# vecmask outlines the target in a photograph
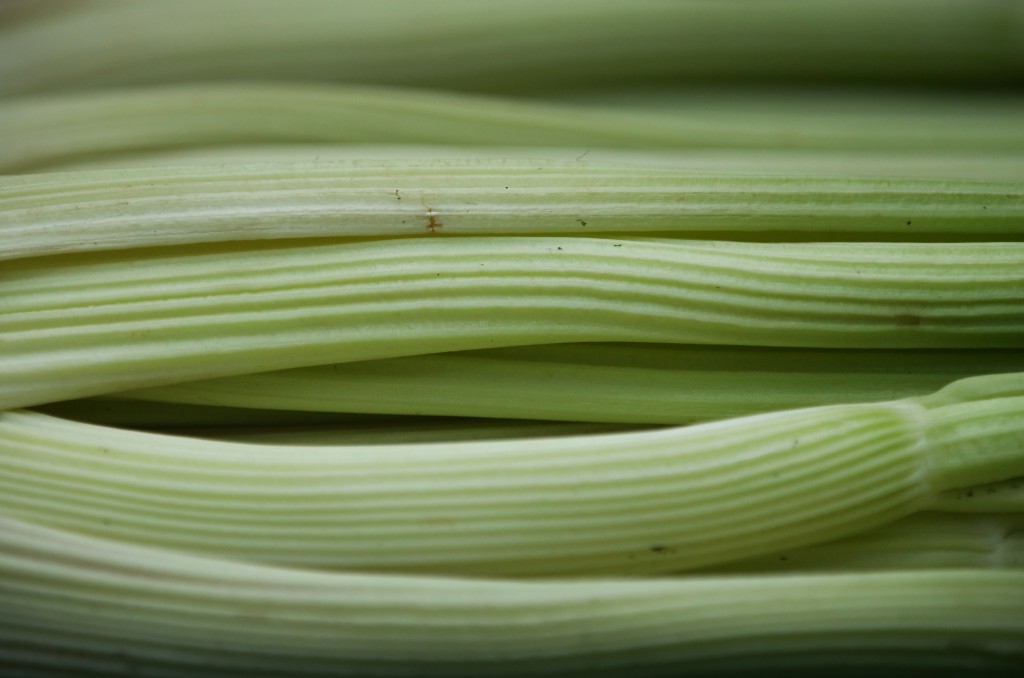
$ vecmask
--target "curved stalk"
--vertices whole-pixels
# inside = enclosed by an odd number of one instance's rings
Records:
[[[1018,348],[1024,345],[1024,244],[778,244],[522,237],[518,238],[440,238],[352,243],[224,246],[182,250],[164,249],[86,257],[50,257],[9,263],[0,275],[0,322],[4,329],[0,369],[0,407],[10,408],[190,380],[310,365],[489,347],[581,341],[624,341],[850,348]]]
[[[51,530],[4,518],[0,527],[0,669],[50,677],[127,671],[207,678],[274,672],[302,677],[333,675],[422,676],[570,676],[761,675],[767,670],[787,675],[904,675],[918,670],[929,675],[1011,675],[1024,664],[1024,572],[975,569],[852,574],[519,582],[315,572],[258,566],[145,548]]]
[[[977,400],[928,409],[913,400],[786,411],[681,428],[533,440],[409,445],[295,447],[206,441],[103,428],[30,413],[7,412],[0,419],[0,511],[60,527],[144,543],[262,561],[321,567],[420,572],[527,575],[592,572],[663,572],[704,567],[805,546],[876,528],[933,505],[940,493],[981,482],[998,482],[1024,475],[1024,397],[981,397]]]

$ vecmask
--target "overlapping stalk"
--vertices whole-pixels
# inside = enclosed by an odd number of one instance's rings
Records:
[[[613,89],[652,83],[707,82],[861,82],[995,85],[1020,82],[1021,57],[1016,40],[1019,17],[1015,4],[992,0],[788,0],[780,7],[751,3],[639,0],[626,6],[614,0],[590,0],[584,12],[574,0],[522,0],[484,8],[473,0],[445,0],[428,8],[413,0],[353,5],[326,0],[303,0],[300,10],[269,0],[249,0],[243,9],[230,0],[180,0],[175,3],[96,2],[29,17],[0,36],[0,95],[131,85],[200,81],[262,80],[356,82],[523,94],[547,94],[591,88]]]
[[[190,382],[119,393],[117,407],[127,406],[123,399],[270,410],[491,417],[653,424],[681,424],[782,409],[892,399],[927,394],[961,377],[1010,371],[1024,371],[1024,352],[1015,350],[834,350],[676,345],[591,343],[515,347],[353,362]],[[95,401],[94,407],[114,408],[113,401]]]
[[[1015,513],[948,513],[932,511],[913,515],[872,531],[799,549],[715,567],[708,573],[825,572],[983,567],[1020,568],[1024,563],[1024,515],[1018,506]]]
[[[105,429],[32,414],[5,413],[0,430],[6,479],[1,507],[8,515],[127,540],[252,560],[336,568],[472,574],[639,573],[698,568],[801,546],[877,527],[932,505],[940,492],[1024,476],[1024,380],[1017,378],[977,377],[964,395],[957,395],[957,383],[940,393],[956,394],[944,399],[814,408],[655,431],[519,441],[362,447],[277,447],[201,441]]]
[[[930,675],[1004,675],[1018,667],[1024,647],[1024,573],[1011,570],[972,569],[787,576],[669,578],[644,580],[520,582],[309,572],[212,559],[61,532],[4,518],[0,532],[0,595],[7,611],[0,623],[0,655],[8,666],[31,666],[35,675],[58,676],[124,672],[137,665],[167,676],[241,676],[264,672],[302,676],[339,675],[422,676],[667,676],[685,670],[692,675],[753,675],[767,670],[792,675],[811,675],[843,666],[838,675],[905,675],[909,671],[928,671]]]
[[[987,233],[994,239],[1018,240],[1024,230],[1024,202],[1016,182],[709,175],[690,170],[534,160],[484,161],[359,162],[318,164],[100,170],[0,178],[0,260],[75,252],[289,238],[520,235],[666,234],[684,236],[709,232],[737,236],[777,231],[829,235],[901,234],[945,239]]]
[[[842,97],[802,98],[765,107],[765,92],[738,97],[697,90],[661,112],[646,105],[610,104],[599,108],[578,104],[419,90],[344,85],[220,83],[171,85],[81,92],[16,99],[0,103],[0,171],[5,173],[59,169],[62,165],[105,161],[139,165],[187,163],[168,151],[192,152],[207,149],[214,164],[232,157],[222,149],[249,154],[250,162],[265,162],[292,144],[290,160],[311,162],[366,153],[352,144],[400,146],[393,154],[404,161],[417,151],[401,145],[428,144],[434,156],[473,156],[475,147],[501,147],[488,153],[492,157],[525,156],[591,160],[618,154],[638,164],[669,161],[703,171],[716,166],[758,174],[783,172],[796,160],[790,171],[820,172],[823,164],[834,177],[851,173],[876,178],[895,168],[911,179],[945,173],[949,179],[962,178],[965,162],[972,176],[997,178],[1000,165],[1007,180],[1019,175],[1020,162],[1014,152],[1024,148],[1024,135],[1018,123],[1021,100],[993,95],[963,106],[956,97],[880,95],[866,103]],[[771,152],[806,151],[806,156]],[[726,149],[732,153],[698,152]]]
[[[57,400],[189,380],[309,365],[489,347],[572,341],[622,341],[827,347],[1018,348],[1024,345],[1024,299],[1021,294],[1024,245],[1015,243],[939,244],[779,244],[577,238],[492,238],[488,237],[320,244],[258,245],[108,254],[103,257],[49,257],[8,263],[0,281],[0,318],[5,330],[0,407],[20,407]]]

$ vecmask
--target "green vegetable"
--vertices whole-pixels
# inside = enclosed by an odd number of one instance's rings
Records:
[[[681,428],[536,440],[337,447],[297,447],[206,441],[103,428],[30,413],[0,414],[0,470],[3,474],[0,508],[5,515],[130,541],[268,562],[361,570],[515,575],[661,572],[699,568],[799,547],[872,529],[933,505],[941,492],[1024,476],[1024,374],[972,378],[917,400],[792,410]]]
[[[421,1],[97,0],[0,4],[0,675],[64,678],[128,675],[213,678],[447,676],[1000,676],[1024,674],[1024,150],[1020,3],[1013,0],[603,0]]]
[[[1018,39],[1020,16],[1015,3],[998,0],[786,0],[769,4],[710,0],[635,0],[627,5],[615,0],[522,0],[483,7],[475,0],[445,0],[426,6],[414,0],[394,0],[384,3],[339,3],[332,0],[306,0],[289,7],[273,0],[249,0],[241,7],[231,0],[178,0],[172,3],[106,2],[64,4],[0,32],[0,96],[109,86],[204,81],[261,80],[353,82],[537,95],[598,88],[607,90],[647,83],[853,82],[1014,85],[1023,71]]]
[[[183,383],[119,393],[116,408],[126,407],[124,399],[279,410],[494,417],[656,424],[679,424],[809,406],[873,401],[923,395],[965,376],[1024,370],[1024,352],[1015,350],[839,350],[652,344],[610,344],[592,343],[513,347],[333,364]]]
[[[876,571],[915,569],[1004,567],[1018,569],[1024,566],[1024,513],[1019,505],[1016,512],[999,514],[985,513],[960,514],[956,513],[926,512],[913,515],[872,531],[787,552],[719,566],[708,573],[740,573],[856,571]]]
[[[119,253],[85,257],[46,257],[9,262],[0,276],[0,323],[4,328],[4,351],[0,356],[0,407],[10,408],[190,380],[309,365],[478,348],[572,341],[623,341],[863,348],[1019,348],[1024,346],[1024,243],[908,244],[750,244],[721,242],[522,237],[413,239],[321,244],[252,243]]]
[[[963,488],[954,492],[947,492],[936,505],[936,508],[946,511],[971,513],[1001,511],[1011,511],[1024,513],[1024,476],[1001,482]]]
[[[293,162],[347,158],[367,151],[352,144],[387,144],[401,160],[424,153],[407,144],[431,144],[431,157],[472,157],[476,146],[501,146],[490,156],[596,160],[609,156],[608,148],[635,162],[670,162],[703,171],[734,168],[753,174],[778,174],[793,163],[806,174],[856,175],[878,178],[895,171],[910,179],[941,175],[955,180],[969,177],[1014,180],[1021,176],[1020,150],[1024,148],[1024,131],[1018,121],[1022,100],[1004,95],[975,96],[967,106],[959,95],[879,93],[868,99],[829,93],[810,98],[791,92],[778,96],[759,91],[730,95],[692,88],[671,107],[661,111],[644,101],[634,106],[613,102],[601,106],[384,87],[288,83],[194,83],[67,93],[8,100],[0,105],[0,172],[51,170],[72,163],[109,162],[142,166],[194,163],[197,150],[208,149],[210,163],[223,163],[234,155],[248,155],[248,163],[264,162],[287,150]],[[169,150],[192,150],[185,160]],[[770,153],[779,150],[805,151],[801,154]]]
[[[306,677],[329,675],[421,676],[569,676],[762,675],[865,675],[904,676],[917,671],[931,675],[1013,675],[1024,654],[1024,571],[971,569],[846,574],[525,582],[314,572],[213,559],[63,532],[3,518],[0,527],[0,634],[6,640],[0,651],[7,666],[30,666],[34,675],[57,676],[152,672],[164,676],[213,677],[270,674]]]
[[[997,239],[1016,240],[1024,233],[1024,203],[1018,182],[711,175],[673,168],[524,160],[436,161],[376,162],[103,170],[0,178],[0,260],[87,251],[289,238],[430,236],[650,234],[693,235],[708,232],[738,236],[776,231],[803,232],[829,238],[899,233],[946,239],[983,232]]]

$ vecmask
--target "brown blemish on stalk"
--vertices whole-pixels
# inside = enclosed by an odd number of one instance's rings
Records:
[[[436,233],[438,229],[443,229],[443,224],[439,221],[432,208],[424,203],[423,204],[425,209],[428,222],[427,221],[426,229],[432,233]]]
[[[922,321],[921,317],[915,314],[911,314],[901,314],[894,316],[897,325],[905,327],[915,327],[921,325]]]

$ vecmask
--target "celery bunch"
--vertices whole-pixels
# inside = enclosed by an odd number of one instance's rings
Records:
[[[106,1],[0,6],[0,674],[43,676],[628,676],[1007,674],[1024,671],[1024,140],[1019,8],[1002,0],[774,0],[770,2],[519,0],[510,3],[226,0]]]

